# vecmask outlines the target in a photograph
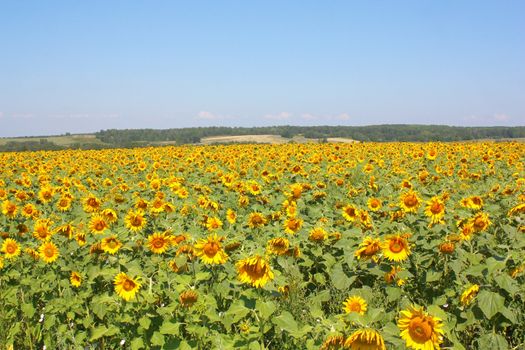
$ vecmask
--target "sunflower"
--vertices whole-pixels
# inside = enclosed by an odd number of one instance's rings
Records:
[[[299,218],[293,217],[289,217],[284,223],[284,228],[286,233],[290,234],[294,234],[301,229],[303,222],[303,220]]]
[[[134,279],[127,276],[125,272],[121,272],[115,277],[114,282],[115,290],[117,294],[125,300],[128,301],[135,298],[135,294],[137,293],[141,286],[141,284],[138,279]]]
[[[410,249],[409,244],[407,240],[404,236],[397,234],[399,235],[388,236],[385,241],[381,245],[383,253],[386,258],[391,261],[400,262],[406,260],[410,254]]]
[[[418,209],[421,203],[420,199],[415,191],[411,190],[401,195],[400,200],[400,205],[404,212],[417,212]]]
[[[50,219],[40,219],[35,223],[34,227],[33,236],[38,239],[43,241],[48,240],[50,239],[53,234],[51,227],[52,223]]]
[[[262,256],[256,255],[241,260],[236,263],[236,266],[239,280],[243,283],[247,283],[253,286],[258,288],[262,288],[265,284],[274,278],[274,275],[272,271],[268,262]]]
[[[59,253],[59,251],[56,245],[52,242],[48,241],[49,242],[44,242],[39,248],[39,250],[40,258],[47,263],[51,263],[58,259]]]
[[[2,203],[2,214],[3,214],[9,218],[13,218],[16,217],[18,210],[18,208],[16,204],[8,200],[7,200]]]
[[[345,339],[343,336],[339,335],[333,335],[331,336],[330,336],[325,340],[321,346],[320,350],[333,350],[344,349],[345,347]]]
[[[454,243],[450,241],[448,241],[441,243],[439,246],[439,251],[443,254],[451,254],[453,253],[455,249],[455,245]]]
[[[364,238],[364,241],[359,245],[359,249],[355,252],[355,256],[359,259],[363,258],[364,260],[372,258],[381,248],[381,243],[379,239],[377,238],[372,238],[368,236]]]
[[[70,281],[71,285],[78,288],[79,287],[80,287],[82,280],[81,276],[78,272],[74,271],[72,271],[70,277]]]
[[[116,253],[122,246],[122,244],[118,239],[116,236],[109,236],[111,237],[107,237],[103,238],[100,244],[100,247],[103,251],[112,255]]]
[[[363,316],[367,309],[367,303],[362,297],[353,295],[347,298],[343,303],[343,310],[347,313],[355,312]]]
[[[478,212],[474,217],[469,220],[475,232],[480,232],[486,230],[491,223],[488,214],[482,212]]]
[[[342,215],[347,221],[352,222],[353,222],[359,217],[359,213],[358,209],[354,206],[349,204],[350,205],[346,205],[342,210]]]
[[[53,188],[48,186],[45,186],[41,188],[38,194],[38,197],[42,203],[46,203],[50,202],[55,192]]]
[[[106,222],[110,223],[111,224],[117,221],[118,217],[116,211],[110,208],[103,209],[101,213]]]
[[[179,300],[182,306],[188,308],[192,306],[196,303],[198,299],[198,295],[196,291],[192,290],[186,290],[179,295]]]
[[[37,214],[37,211],[35,207],[32,203],[25,204],[21,211],[22,216],[29,218]]]
[[[360,329],[351,334],[346,340],[344,344],[346,349],[357,350],[386,350],[383,338],[379,332],[375,330],[366,328],[368,329]]]
[[[24,250],[26,254],[27,254],[32,258],[35,260],[36,260],[40,259],[40,255],[39,255],[38,251],[37,251],[32,248],[27,248]]]
[[[227,221],[231,224],[233,224],[235,223],[237,218],[237,214],[232,209],[228,209],[226,213],[226,217]]]
[[[515,206],[509,210],[507,215],[510,217],[511,216],[518,214],[518,213],[525,214],[525,203],[522,203]]]
[[[69,210],[70,210],[72,204],[72,200],[70,197],[66,196],[62,196],[57,202],[56,205],[60,212],[65,212]]]
[[[444,223],[443,219],[445,212],[445,205],[441,198],[437,196],[433,196],[428,202],[427,200],[425,211],[425,215],[431,219],[430,226],[438,223]]]
[[[271,239],[270,239],[267,244],[267,250],[269,254],[281,255],[285,255],[287,253],[289,246],[289,240],[285,238],[279,237]]]
[[[376,198],[371,198],[367,200],[367,205],[370,210],[375,212],[381,209],[382,205],[382,203],[380,199]]]
[[[212,231],[221,228],[223,225],[223,223],[219,218],[215,217],[208,217],[206,220],[206,226],[209,231]]]
[[[125,219],[125,226],[130,230],[134,232],[135,232],[139,231],[143,229],[147,222],[146,218],[144,216],[143,211],[139,210],[135,211],[130,210],[126,216]]]
[[[479,292],[479,285],[475,284],[463,292],[460,298],[460,301],[463,306],[465,306],[469,305]]]
[[[98,234],[102,234],[108,227],[109,229],[109,224],[105,221],[104,216],[97,214],[96,214],[92,216],[92,217],[89,224],[89,227],[92,233]]]
[[[462,199],[460,202],[461,206],[465,207],[470,209],[479,210],[483,207],[484,203],[482,198],[479,196],[470,196],[472,197],[467,197]]]
[[[254,212],[249,215],[248,220],[248,226],[251,228],[258,228],[264,226],[267,222],[267,220],[263,214],[258,212]]]
[[[91,194],[88,197],[84,198],[83,203],[83,207],[84,211],[88,213],[92,213],[97,211],[99,210],[102,203],[97,197]]]
[[[220,236],[220,237],[215,234],[207,237],[207,239],[199,239],[198,242],[194,245],[195,253],[205,264],[223,264],[227,261],[228,256],[222,248],[221,243],[225,237]]]
[[[318,227],[312,229],[309,234],[309,240],[316,242],[321,242],[327,239],[328,237],[328,232],[324,229],[320,227]]]
[[[419,350],[430,350],[439,349],[440,345],[443,341],[443,336],[444,332],[442,328],[442,322],[440,318],[430,315],[424,311],[422,307],[411,306],[406,310],[402,310],[397,324],[400,331],[400,337],[406,341],[406,346],[412,349]]]
[[[0,271],[4,266],[4,259],[1,255],[0,258]]]
[[[21,250],[19,245],[18,244],[15,240],[10,238],[6,238],[3,242],[2,244],[1,251],[5,254],[5,258],[10,259],[12,259],[20,255]]]
[[[165,252],[169,247],[172,241],[172,238],[170,234],[166,232],[162,232],[164,233],[155,233],[148,236],[148,246],[151,251],[156,254],[161,254]]]

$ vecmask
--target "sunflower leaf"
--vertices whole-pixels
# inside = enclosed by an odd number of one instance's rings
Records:
[[[496,293],[487,291],[483,291],[479,293],[478,300],[478,305],[481,310],[486,317],[490,319],[498,312],[504,307],[504,297]]]

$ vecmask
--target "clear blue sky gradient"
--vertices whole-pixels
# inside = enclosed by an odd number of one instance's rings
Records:
[[[110,128],[165,128],[214,125],[241,126],[281,125],[362,125],[392,123],[444,124],[453,125],[525,125],[525,1],[320,1],[221,1],[47,1],[0,0],[0,136],[35,135],[87,132]]]

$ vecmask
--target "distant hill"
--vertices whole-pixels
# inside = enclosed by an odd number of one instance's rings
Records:
[[[75,148],[89,149],[155,146],[175,144],[248,143],[321,142],[391,142],[398,141],[417,142],[440,141],[444,142],[478,140],[514,140],[525,139],[525,126],[513,127],[464,127],[437,125],[415,125],[393,124],[391,125],[352,126],[282,126],[258,127],[209,127],[158,129],[128,129],[120,130],[114,129],[102,130],[93,134],[83,135],[67,135],[47,137],[33,137],[0,139],[0,151],[46,150]]]

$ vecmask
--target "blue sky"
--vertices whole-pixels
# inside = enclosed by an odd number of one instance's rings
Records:
[[[404,123],[463,125],[525,125],[525,1],[307,1],[248,1],[52,1],[0,0],[0,136],[35,135],[88,132],[111,128],[165,128],[214,125],[239,126],[282,125],[357,125]]]

